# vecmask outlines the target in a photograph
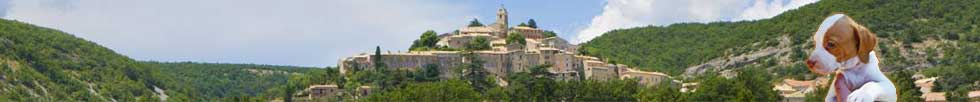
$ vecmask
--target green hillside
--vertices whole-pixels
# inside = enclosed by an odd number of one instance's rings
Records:
[[[927,64],[939,66],[957,63],[976,63],[980,55],[977,51],[969,48],[977,48],[977,43],[980,38],[980,31],[977,27],[980,17],[977,12],[980,11],[980,1],[972,0],[824,0],[819,2],[788,11],[773,18],[753,21],[703,23],[691,23],[675,24],[667,26],[652,26],[615,30],[606,33],[582,45],[581,52],[611,60],[620,63],[637,66],[651,70],[668,72],[673,75],[681,74],[685,68],[700,64],[712,59],[733,55],[739,55],[766,47],[771,47],[779,44],[778,39],[782,36],[790,37],[791,50],[789,54],[792,63],[788,66],[804,67],[801,62],[812,47],[810,39],[813,33],[822,19],[835,12],[845,13],[877,34],[880,39],[877,51],[882,57],[885,69],[908,68],[922,64]],[[902,56],[916,50],[927,50],[923,56]],[[931,39],[941,43],[936,46],[917,47],[916,44],[931,43]],[[907,57],[929,57],[922,61],[916,58]]]
[[[769,19],[751,21],[677,24],[666,26],[651,26],[614,30],[581,45],[580,52],[623,64],[638,66],[647,70],[667,72],[673,75],[681,75],[690,67],[704,64],[711,61],[726,61],[743,62],[721,66],[723,70],[754,68],[766,68],[778,78],[812,79],[815,75],[808,71],[803,63],[813,46],[810,38],[822,19],[833,13],[845,13],[877,34],[879,41],[876,51],[882,61],[881,66],[902,91],[902,100],[919,100],[910,78],[911,73],[918,72],[928,77],[940,77],[934,92],[949,92],[948,99],[955,101],[965,101],[965,92],[972,90],[980,90],[980,85],[972,84],[980,81],[980,24],[980,1],[974,0],[823,0],[784,13]],[[788,49],[788,51],[773,53],[763,53],[763,57],[752,59],[743,59],[734,56],[761,54],[756,52],[774,51],[770,49]],[[819,99],[820,95],[810,95],[812,99]]]
[[[151,72],[144,68],[140,68],[135,61],[96,44],[73,36],[60,31],[9,20],[0,20],[0,60],[0,78],[0,91],[0,99],[20,101],[109,101],[113,100],[122,101],[146,101],[159,100],[149,88],[157,83],[153,78],[148,76]]]
[[[193,63],[188,62],[178,63],[144,62],[134,60],[94,43],[57,30],[46,28],[11,20],[0,20],[0,101],[119,101],[126,102],[159,101],[165,96],[168,101],[198,101],[221,100],[250,99],[261,99],[280,94],[285,94],[285,83],[292,77],[307,77],[315,75],[324,75],[333,69],[324,70],[320,68],[242,64],[227,64]],[[155,91],[155,87],[160,89],[167,95],[162,95]]]
[[[327,73],[337,73],[337,71],[331,68],[323,69],[324,68],[301,67],[285,66],[242,64],[194,63],[196,62],[140,62],[142,67],[151,69],[159,75],[154,76],[159,79],[161,83],[156,86],[164,89],[169,96],[168,101],[212,101],[216,100],[231,101],[246,99],[253,100],[270,100],[275,98],[284,96],[286,93],[285,85],[290,78],[316,76],[318,82],[324,82]],[[312,83],[303,83],[299,86],[305,86]]]

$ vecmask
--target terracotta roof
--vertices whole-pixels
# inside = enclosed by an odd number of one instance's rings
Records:
[[[784,79],[783,82],[788,85],[794,87],[812,87],[816,85],[814,81],[813,80],[807,81],[802,81],[791,79]]]

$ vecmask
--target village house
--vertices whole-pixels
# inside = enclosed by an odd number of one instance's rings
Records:
[[[483,67],[490,73],[500,78],[512,73],[523,72],[528,72],[530,68],[541,65],[551,65],[548,71],[556,75],[557,80],[574,80],[593,79],[597,80],[638,78],[641,84],[654,85],[660,82],[673,82],[670,76],[662,73],[641,71],[625,65],[607,63],[599,58],[577,54],[577,45],[571,44],[566,40],[556,37],[543,36],[544,30],[525,26],[508,27],[508,17],[506,9],[500,8],[497,13],[496,22],[486,26],[468,26],[461,28],[456,32],[439,35],[440,40],[435,45],[455,49],[462,49],[472,40],[478,38],[485,38],[489,40],[491,49],[487,50],[473,51],[483,63]],[[436,66],[441,73],[440,77],[445,78],[455,77],[452,69],[466,62],[460,51],[409,51],[405,52],[398,51],[379,54],[380,62],[390,69],[401,70],[416,70],[425,66]],[[341,74],[353,70],[373,70],[375,55],[364,53],[342,59],[338,63]],[[526,44],[507,44],[506,37],[515,33],[519,33],[524,36]]]
[[[780,91],[780,95],[784,97],[782,101],[787,102],[801,102],[805,101],[805,95],[814,91],[815,91],[818,86],[818,81],[814,80],[809,80],[805,81],[790,79],[783,79],[783,81],[775,84],[774,86],[774,90]]]
[[[944,92],[932,92],[933,87],[935,86],[935,81],[939,78],[937,77],[924,78],[922,75],[916,75],[914,76],[915,78],[913,79],[917,79],[914,83],[918,88],[919,86],[919,91],[923,94],[919,97],[923,99],[927,102],[946,102],[946,93]]]
[[[346,94],[349,95],[353,96],[353,98],[361,98],[366,97],[372,93],[373,88],[369,86],[363,86],[355,87],[354,92],[347,92],[336,85],[332,84],[328,84],[330,85],[312,85],[305,89],[301,92],[296,94],[297,98],[295,98],[300,100],[311,101],[319,99],[317,98],[334,97],[338,97]]]
[[[311,99],[321,97],[333,97],[341,95],[343,92],[342,88],[341,90],[337,85],[313,85],[303,90],[308,92],[308,97],[306,98]]]

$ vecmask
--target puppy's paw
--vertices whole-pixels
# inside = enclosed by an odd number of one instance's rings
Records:
[[[881,92],[882,91],[880,87],[879,88],[877,84],[871,83],[870,84],[866,84],[861,88],[854,91],[852,93],[848,95],[847,100],[849,102],[873,102]]]
[[[847,101],[848,102],[873,102],[875,98],[875,96],[871,94],[869,94],[865,92],[860,92],[860,90],[858,91],[856,91],[848,96]]]

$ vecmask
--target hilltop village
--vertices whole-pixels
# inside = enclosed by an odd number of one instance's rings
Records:
[[[471,24],[454,32],[441,34],[437,36],[439,40],[435,42],[438,49],[422,50],[415,50],[404,52],[380,52],[380,50],[374,54],[366,53],[340,59],[338,63],[339,70],[341,74],[364,70],[376,70],[376,66],[383,66],[389,70],[419,70],[424,67],[436,67],[439,73],[438,77],[442,79],[454,78],[460,76],[460,71],[454,69],[471,60],[480,60],[485,71],[494,76],[498,85],[507,86],[507,81],[502,78],[510,74],[531,71],[533,67],[546,66],[547,71],[555,80],[585,80],[634,79],[640,84],[649,86],[658,85],[662,82],[671,82],[664,85],[679,85],[681,81],[675,80],[665,73],[644,71],[621,64],[610,63],[596,57],[581,55],[576,52],[577,46],[544,30],[525,24],[514,26],[508,26],[508,14],[506,9],[502,7],[497,11],[496,22],[488,25],[476,24]],[[342,92],[337,85],[314,85],[306,89],[310,97],[334,96],[334,93]],[[478,50],[464,51],[457,49],[467,49],[475,43],[490,47]],[[362,90],[370,90],[370,86],[362,86],[357,89],[359,93],[365,95],[370,93]],[[476,57],[465,57],[466,53],[475,54]],[[513,41],[514,38],[520,39],[524,41]]]
[[[576,54],[576,45],[571,44],[567,41],[556,36],[544,36],[544,30],[532,27],[524,26],[509,27],[507,11],[505,8],[500,8],[497,13],[497,19],[495,23],[483,26],[469,26],[461,28],[458,32],[448,33],[438,35],[439,39],[437,46],[453,49],[462,49],[473,41],[486,39],[490,45],[491,49],[472,51],[479,56],[475,59],[484,61],[483,66],[487,71],[496,76],[506,76],[510,73],[523,72],[528,72],[532,66],[549,65],[548,72],[556,75],[556,79],[567,80],[581,80],[586,79],[603,80],[613,78],[623,79],[634,78],[639,79],[641,84],[654,85],[663,80],[670,80],[670,76],[657,72],[642,71],[625,65],[608,63],[595,57]],[[341,59],[338,63],[341,74],[353,69],[370,69],[378,61],[388,68],[400,70],[416,70],[430,64],[436,65],[441,73],[440,77],[445,78],[453,77],[452,69],[469,59],[465,59],[462,55],[462,51],[450,51],[431,50],[427,51],[387,52],[376,55],[365,53]],[[522,35],[526,43],[508,43],[506,38],[515,34]],[[373,60],[379,56],[381,60]]]

